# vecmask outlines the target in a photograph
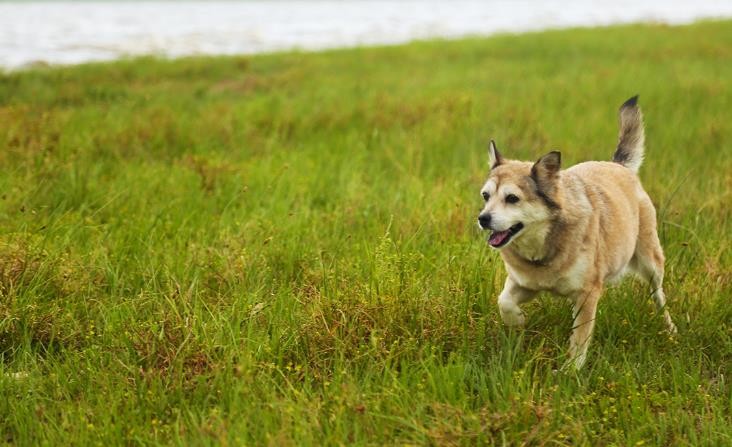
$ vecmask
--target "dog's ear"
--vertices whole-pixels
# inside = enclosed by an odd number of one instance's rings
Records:
[[[558,151],[552,151],[540,158],[531,168],[531,178],[535,181],[540,192],[549,195],[553,195],[555,188],[555,182],[561,167],[561,153]]]
[[[561,153],[558,151],[552,151],[542,157],[532,166],[532,176],[536,175],[549,177],[556,176],[561,167]]]
[[[499,153],[493,140],[490,140],[488,152],[489,156],[489,164],[491,169],[492,169],[499,165],[503,163],[504,161],[500,153]]]

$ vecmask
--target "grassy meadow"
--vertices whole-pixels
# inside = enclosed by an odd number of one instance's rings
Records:
[[[644,25],[559,31],[311,53],[293,52],[247,57],[191,58],[171,61],[147,58],[60,68],[37,68],[0,75],[0,443],[15,445],[382,445],[732,445],[732,21],[718,21],[679,27]],[[565,166],[589,159],[610,159],[617,139],[617,107],[636,92],[646,116],[647,154],[640,176],[658,208],[660,236],[667,255],[666,293],[680,335],[670,339],[644,285],[630,278],[604,293],[587,364],[578,375],[553,372],[565,361],[571,324],[570,305],[548,294],[526,306],[528,321],[525,331],[502,327],[495,302],[505,277],[504,267],[475,225],[487,163],[486,142],[492,137],[508,158],[535,159],[549,150],[561,149]]]

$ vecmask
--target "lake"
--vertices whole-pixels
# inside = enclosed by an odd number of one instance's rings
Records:
[[[146,54],[154,54],[172,57],[197,54],[247,54],[290,49],[318,49],[361,45],[388,44],[435,37],[451,38],[468,35],[488,35],[500,32],[518,32],[544,29],[647,21],[680,24],[704,18],[732,16],[732,1],[693,1],[672,0],[630,1],[622,0],[508,1],[504,0],[482,1],[409,1],[325,0],[275,1],[174,2],[170,1],[144,2],[122,1],[92,2],[0,2],[0,67],[17,68],[36,63],[68,64]]]

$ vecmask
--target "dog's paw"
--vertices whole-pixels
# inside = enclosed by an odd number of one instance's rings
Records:
[[[562,373],[575,373],[579,371],[584,365],[586,360],[586,353],[583,353],[567,360],[562,366],[559,371]]]
[[[513,327],[522,327],[525,325],[526,319],[523,313],[520,308],[516,305],[512,303],[503,303],[499,302],[499,311],[503,322],[506,326]]]

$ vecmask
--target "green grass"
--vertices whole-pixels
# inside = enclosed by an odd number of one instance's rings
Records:
[[[322,445],[327,444],[732,445],[732,243],[732,22],[720,21],[682,27],[633,26],[418,43],[403,46],[226,58],[144,59],[0,74],[0,442],[22,445],[39,444]],[[670,340],[644,286],[631,278],[604,293],[587,365],[577,376],[552,372],[566,360],[571,307],[561,299],[547,295],[527,306],[528,326],[524,331],[510,331],[501,324],[495,301],[506,273],[476,227],[480,188],[487,174],[486,142],[493,137],[508,158],[534,159],[551,149],[561,149],[565,164],[611,157],[617,137],[616,107],[638,92],[647,122],[647,157],[640,176],[658,208],[661,238],[667,254],[666,290],[680,336]]]

